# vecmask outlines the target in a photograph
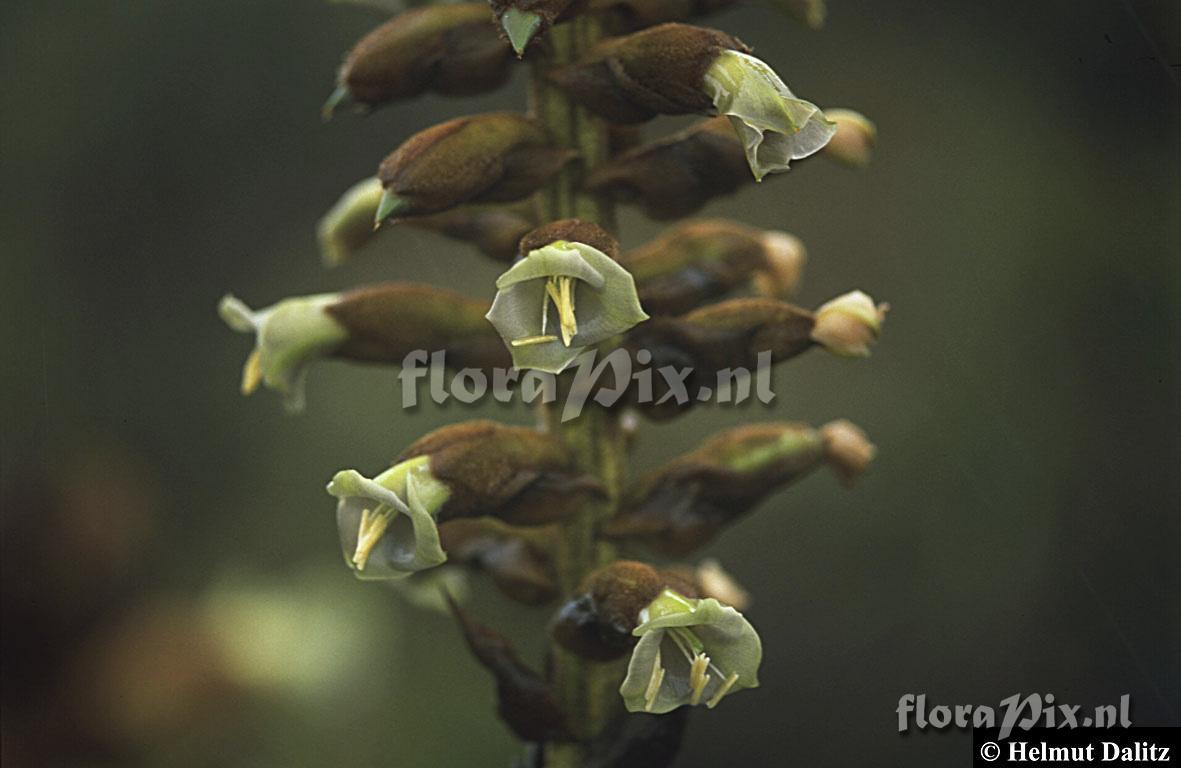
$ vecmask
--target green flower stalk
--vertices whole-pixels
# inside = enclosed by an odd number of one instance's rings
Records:
[[[761,181],[767,174],[788,170],[790,161],[805,158],[821,150],[836,132],[836,127],[815,105],[796,97],[773,70],[761,60],[739,50],[727,50],[720,53],[705,74],[704,83],[718,113],[728,117],[743,145],[749,166],[757,181]]]
[[[375,580],[399,578],[442,564],[447,558],[441,546],[435,515],[450,496],[450,488],[431,475],[428,457],[424,456],[399,463],[370,480],[354,470],[339,471],[327,487],[328,493],[338,498],[336,517],[342,552],[347,563],[359,579]]]
[[[394,101],[410,98],[429,91],[447,95],[472,95],[494,90],[506,81],[510,72],[511,51],[498,37],[496,26],[490,21],[485,3],[460,3],[445,5],[432,5],[403,12],[363,37],[349,53],[339,71],[336,89],[324,105],[323,116],[328,120],[340,106],[349,103],[366,110]]]
[[[737,611],[711,598],[699,599],[688,598],[672,590],[665,590],[641,612],[640,623],[633,632],[639,639],[632,653],[620,692],[629,711],[662,714],[682,706],[703,704],[712,709],[727,695],[740,690],[759,686],[757,675],[762,655],[760,639],[750,623]]]
[[[544,233],[531,234],[522,241],[523,248],[535,241],[549,241],[540,247],[530,248],[521,260],[497,279],[497,295],[487,316],[507,345],[516,367],[559,373],[587,348],[628,330],[648,317],[641,307],[632,276],[608,254],[583,240],[593,240],[616,252],[614,241],[600,228],[571,219],[542,227]],[[582,240],[550,239],[565,234]]]

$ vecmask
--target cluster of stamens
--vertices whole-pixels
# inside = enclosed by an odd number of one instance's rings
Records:
[[[372,551],[384,534],[397,512],[391,505],[379,504],[374,510],[363,509],[359,528],[357,544],[352,560],[358,571],[363,571]]]
[[[717,691],[706,703],[709,708],[713,709],[733,687],[740,677],[736,672],[726,675],[716,666],[705,652],[703,644],[691,630],[683,627],[674,627],[665,631],[690,666],[689,684],[691,690],[690,705],[699,704],[707,686],[714,678],[710,671],[724,680]],[[652,711],[664,680],[666,671],[661,662],[661,651],[657,648],[655,663],[645,694],[645,711]]]
[[[546,300],[542,301],[541,334],[512,340],[511,344],[515,347],[529,346],[557,341],[559,336],[547,334],[549,302],[552,302],[558,313],[562,344],[569,347],[578,330],[575,314],[574,289],[575,278],[567,276],[549,277],[546,284]]]

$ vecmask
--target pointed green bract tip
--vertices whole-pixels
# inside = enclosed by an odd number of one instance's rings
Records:
[[[321,113],[322,120],[326,122],[330,121],[338,107],[351,99],[351,93],[347,86],[342,83],[338,85],[322,106]]]
[[[538,14],[510,7],[502,16],[501,21],[502,26],[516,54],[521,57],[529,43],[540,27],[542,19]]]
[[[406,212],[410,209],[411,204],[409,199],[398,195],[391,190],[387,189],[383,191],[374,220],[375,228],[381,224],[387,218]]]

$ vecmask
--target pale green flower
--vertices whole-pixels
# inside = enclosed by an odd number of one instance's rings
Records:
[[[327,487],[328,493],[338,498],[336,517],[342,552],[346,562],[358,578],[369,580],[395,579],[442,564],[447,558],[441,547],[435,516],[450,496],[449,488],[430,474],[428,455],[401,462],[370,480],[354,470],[345,470],[337,473]]]
[[[759,59],[739,51],[727,50],[721,53],[704,76],[704,86],[718,112],[727,116],[742,143],[751,169],[756,179],[761,181],[765,175],[788,170],[790,161],[810,156],[824,147],[836,131],[836,127],[816,105],[796,97],[773,70]]]
[[[516,368],[560,373],[586,348],[627,330],[649,317],[641,308],[632,275],[608,255],[589,245],[577,242],[557,241],[531,252],[498,278],[496,297],[487,316],[507,344]]]
[[[633,650],[626,676],[620,688],[627,710],[634,712],[664,713],[685,705],[705,704],[712,709],[730,692],[758,686],[757,673],[762,653],[760,640],[754,629],[738,611],[711,598],[691,600],[667,588],[640,613],[640,623],[632,633],[640,638]]]
[[[346,340],[348,331],[327,312],[326,308],[339,300],[339,294],[323,294],[287,299],[256,312],[232,295],[225,295],[219,305],[219,315],[232,329],[244,333],[254,333],[256,337],[255,347],[244,367],[241,387],[243,394],[250,394],[262,383],[283,395],[286,407],[293,411],[302,410],[304,403],[304,384],[307,366],[313,360],[328,354]]]

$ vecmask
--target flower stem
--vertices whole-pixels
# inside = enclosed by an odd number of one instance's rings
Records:
[[[535,58],[531,73],[530,96],[532,112],[545,123],[554,141],[579,150],[580,160],[569,164],[538,198],[543,221],[574,217],[614,229],[613,211],[608,200],[581,192],[581,181],[586,172],[610,158],[607,126],[546,81],[545,74],[550,68],[570,62],[604,34],[599,19],[582,15],[572,21],[554,26],[548,33],[544,51]],[[572,596],[585,576],[596,568],[615,559],[614,547],[599,535],[600,525],[615,514],[625,462],[625,441],[616,415],[591,404],[578,419],[562,424],[555,409],[542,408],[542,420],[547,428],[561,434],[576,456],[580,469],[599,478],[608,492],[605,500],[588,502],[563,522],[555,559],[563,593]],[[581,741],[589,740],[599,733],[620,708],[617,688],[621,675],[617,664],[592,663],[554,645],[552,673],[559,700],[569,717],[572,730]],[[545,768],[577,768],[586,762],[583,742],[548,745],[545,755]]]

